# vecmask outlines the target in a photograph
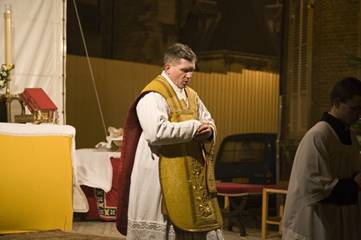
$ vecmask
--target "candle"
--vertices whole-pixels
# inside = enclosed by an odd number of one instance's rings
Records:
[[[6,5],[6,8],[4,14],[4,29],[5,43],[4,41],[5,47],[5,64],[12,64],[12,53],[11,48],[12,50],[11,43],[11,38],[12,40],[11,31],[11,10],[9,5]]]

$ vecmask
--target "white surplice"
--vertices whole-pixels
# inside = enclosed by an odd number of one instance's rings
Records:
[[[336,133],[326,121],[321,121],[308,131],[300,143],[294,160],[286,201],[285,212],[283,220],[283,239],[288,240],[361,240],[360,232],[361,228],[360,193],[358,204],[341,206],[330,204],[320,203],[319,201],[328,197],[340,178],[349,178],[356,172],[361,171],[360,153],[358,144],[355,134],[351,133],[352,141],[352,145],[346,145],[341,143]]]
[[[161,213],[162,194],[159,179],[159,156],[156,152],[160,145],[186,142],[191,141],[196,131],[203,121],[214,122],[210,114],[200,99],[197,100],[198,114],[198,120],[191,120],[180,122],[169,122],[169,116],[170,110],[165,99],[159,94],[151,91],[141,98],[138,103],[136,109],[138,118],[143,131],[139,140],[135,156],[131,179],[128,214],[128,227],[127,240],[140,239],[155,239],[159,240],[166,239],[175,239],[175,235],[173,227],[167,221]],[[187,98],[184,89],[177,88],[163,71],[162,76],[165,77],[175,91],[178,98],[185,100],[187,104]],[[221,231],[212,231],[207,234],[207,239],[223,239]],[[215,138],[215,128],[214,133]]]

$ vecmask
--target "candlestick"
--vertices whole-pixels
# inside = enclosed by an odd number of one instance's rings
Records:
[[[11,24],[11,9],[9,5],[6,5],[4,15],[4,29],[5,43],[4,41],[5,47],[5,64],[9,65],[12,64],[12,43]]]

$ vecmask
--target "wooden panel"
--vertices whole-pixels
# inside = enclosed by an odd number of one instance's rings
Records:
[[[243,70],[242,73],[217,74],[213,73],[197,73],[193,75],[192,87],[197,91],[212,114],[213,118],[215,119],[218,131],[218,144],[225,136],[238,133],[258,133],[262,132],[271,133],[277,133],[278,129],[278,103],[279,87],[278,89],[279,78],[278,74],[248,70]]]
[[[218,144],[226,136],[231,134],[256,132],[277,133],[278,129],[278,118],[279,74],[243,69],[242,73],[230,72],[226,74],[197,72],[193,74],[191,86],[196,90],[216,121],[218,131],[217,140]],[[94,73],[104,114],[106,126],[121,127],[124,123],[128,108],[141,90],[152,78],[161,73],[162,68],[158,66],[128,62],[92,58]],[[85,58],[76,56],[68,56],[67,63],[67,123],[77,127],[77,147],[93,147],[96,143],[105,139],[99,113],[95,99],[95,96]]]

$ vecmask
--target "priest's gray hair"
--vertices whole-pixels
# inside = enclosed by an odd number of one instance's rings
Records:
[[[182,58],[192,62],[197,60],[197,57],[193,50],[187,45],[185,44],[180,43],[176,43],[172,45],[166,50],[166,51],[164,55],[164,64],[170,63],[175,61],[179,61]]]

